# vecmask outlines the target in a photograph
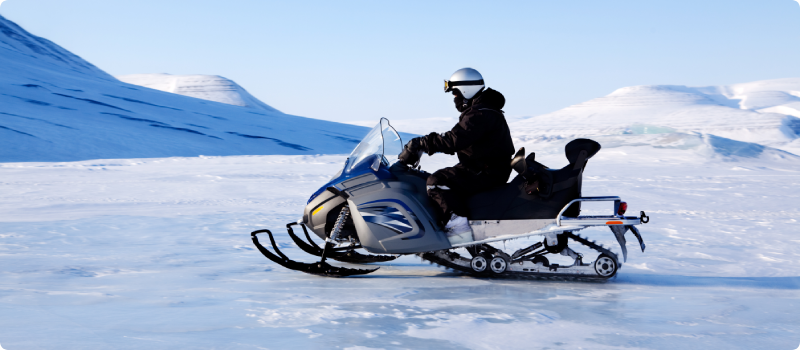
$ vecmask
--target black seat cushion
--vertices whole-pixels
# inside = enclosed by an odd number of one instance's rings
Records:
[[[517,176],[509,183],[493,190],[476,194],[469,199],[469,220],[506,220],[529,219],[554,219],[562,208],[572,200],[580,197],[580,182],[576,181],[574,185],[569,188],[555,192],[548,198],[544,198],[535,192],[529,195],[525,190],[525,181],[521,176]],[[553,171],[554,179],[562,179],[568,172],[562,171],[571,169],[567,168]],[[577,216],[580,208],[574,206],[564,214],[568,216]]]
[[[526,181],[520,174],[505,185],[489,191],[476,194],[469,199],[470,220],[508,220],[531,219],[555,219],[561,209],[571,201],[581,197],[582,175],[586,162],[600,150],[600,144],[590,139],[577,139],[568,143],[565,147],[565,154],[570,163],[561,169],[549,169],[534,160],[533,154],[528,156],[528,166],[531,172],[539,172],[539,179],[546,179],[550,184],[540,184],[541,188],[549,186],[550,190],[541,194],[535,191],[529,195],[526,191]],[[580,214],[580,203],[576,203],[564,212],[563,216],[574,217]]]

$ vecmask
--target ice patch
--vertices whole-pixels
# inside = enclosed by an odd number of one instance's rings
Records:
[[[260,324],[267,327],[300,327],[326,323],[340,319],[353,318],[364,318],[369,319],[374,318],[387,317],[385,315],[369,312],[362,312],[341,310],[334,306],[325,306],[321,308],[274,309],[260,309],[248,310],[260,313],[257,317]],[[393,315],[396,317],[402,316],[400,315]]]
[[[626,263],[625,266],[631,268],[642,270],[655,271],[647,266],[647,263],[642,263],[638,264],[634,263]]]
[[[471,349],[497,349],[499,344],[505,344],[511,347],[559,348],[586,349],[643,349],[638,347],[606,345],[598,343],[596,337],[606,335],[628,335],[629,333],[618,328],[604,327],[576,323],[560,320],[556,317],[533,313],[528,320],[520,320],[501,318],[502,322],[492,317],[478,314],[463,314],[457,315],[439,314],[436,320],[425,323],[426,328],[421,328],[415,325],[409,326],[406,335],[418,338],[444,340],[458,344]],[[582,331],[576,333],[577,328]]]
[[[314,333],[312,330],[308,329],[298,329],[297,331],[304,334],[308,334],[308,338],[312,338],[311,339],[318,337],[323,335],[319,333]]]
[[[367,338],[375,338],[379,336],[380,335],[385,335],[386,333],[387,332],[377,331],[371,331],[364,333]]]

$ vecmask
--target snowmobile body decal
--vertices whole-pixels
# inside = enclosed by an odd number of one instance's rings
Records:
[[[406,204],[399,200],[393,199],[383,199],[364,203],[358,206],[358,210],[366,222],[378,225],[400,234],[404,234],[413,231],[413,227],[406,216],[396,208],[384,205],[371,205],[371,204],[384,202],[396,203],[403,207],[416,224],[419,229],[419,233],[411,237],[404,238],[401,240],[407,240],[420,238],[424,236],[425,232],[424,227],[417,216],[413,212]]]
[[[369,207],[359,207],[359,211],[366,222],[370,222],[389,229],[399,234],[407,233],[413,230],[413,228],[398,209],[387,206],[373,206]]]

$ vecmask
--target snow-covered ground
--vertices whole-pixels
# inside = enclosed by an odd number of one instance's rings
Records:
[[[0,175],[0,343],[7,350],[46,348],[77,349],[212,349],[350,348],[363,349],[469,348],[474,349],[528,348],[537,349],[794,349],[800,342],[800,262],[799,211],[800,163],[791,157],[711,157],[700,151],[601,141],[606,146],[586,167],[584,195],[620,195],[629,202],[631,212],[646,211],[653,221],[641,228],[648,248],[644,254],[629,243],[629,258],[615,279],[602,283],[475,279],[450,272],[408,256],[383,265],[376,273],[360,278],[331,279],[285,270],[254,251],[248,232],[266,227],[280,233],[284,224],[297,219],[309,195],[340,167],[345,156],[248,156],[103,160],[62,163],[1,163]],[[536,158],[553,167],[566,163],[558,143],[539,143]],[[278,234],[280,246],[294,259],[312,261],[283,234]],[[591,230],[584,233],[619,252],[610,232]],[[434,169],[453,163],[450,156],[425,157],[423,168]],[[522,240],[507,243],[507,251],[533,241]]]
[[[121,81],[153,89],[213,101],[228,104],[273,112],[278,111],[253,96],[242,87],[230,79],[214,75],[182,75],[160,74],[132,74],[115,77]]]

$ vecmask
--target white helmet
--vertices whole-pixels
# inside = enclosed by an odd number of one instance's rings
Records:
[[[445,92],[450,92],[454,90],[459,90],[464,99],[469,100],[485,87],[484,81],[481,75],[477,70],[470,68],[462,68],[453,73],[449,80],[445,80]]]

